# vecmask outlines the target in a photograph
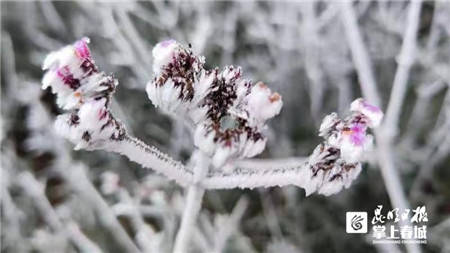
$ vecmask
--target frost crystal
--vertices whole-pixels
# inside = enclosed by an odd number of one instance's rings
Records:
[[[233,66],[227,66],[221,71],[217,68],[208,71],[204,67],[204,58],[197,56],[189,49],[172,40],[168,40],[157,44],[153,50],[155,78],[147,84],[147,94],[155,106],[160,108],[167,113],[184,118],[195,126],[194,142],[197,147],[212,157],[212,162],[215,167],[220,167],[224,165],[231,159],[237,159],[247,157],[252,157],[262,152],[265,146],[266,139],[262,133],[266,121],[279,113],[282,106],[281,96],[277,93],[273,93],[266,85],[260,82],[255,85],[249,80],[243,79],[241,69]]]

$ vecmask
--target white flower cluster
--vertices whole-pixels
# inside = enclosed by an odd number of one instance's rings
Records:
[[[117,85],[117,80],[103,72],[99,72],[97,67],[94,62],[87,44],[90,39],[84,38],[76,42],[48,55],[43,64],[43,69],[47,71],[44,76],[42,81],[44,89],[51,86],[52,92],[57,94],[57,104],[63,109],[72,111],[68,113],[58,116],[55,125],[57,132],[71,141],[76,145],[75,149],[85,148],[92,149],[101,147],[106,142],[112,139],[119,139],[124,135],[125,131],[120,123],[114,119],[109,110],[109,103],[111,95],[114,91]]]
[[[353,180],[358,176],[361,170],[361,166],[360,162],[364,159],[364,155],[372,148],[373,137],[367,133],[367,127],[375,128],[380,124],[383,114],[379,108],[369,104],[362,99],[357,99],[351,105],[352,115],[344,120],[339,119],[335,113],[333,113],[324,118],[319,131],[319,135],[325,138],[325,141],[317,147],[309,158],[308,165],[310,169],[305,170],[305,178],[312,180],[304,186],[307,195],[317,190],[320,194],[329,195],[339,192],[343,187],[348,188]]]
[[[184,47],[173,40],[168,40],[157,44],[153,50],[155,78],[147,84],[147,94],[155,106],[160,108],[167,113],[182,117],[194,125],[195,129],[194,142],[197,147],[210,156],[215,167],[221,167],[233,159],[252,157],[263,151],[266,141],[262,131],[265,127],[266,121],[279,113],[282,106],[281,96],[277,93],[272,93],[270,89],[263,83],[252,84],[252,82],[241,77],[241,69],[231,66],[226,66],[221,72],[217,68],[209,71],[204,68],[204,58],[194,55],[190,49]]]

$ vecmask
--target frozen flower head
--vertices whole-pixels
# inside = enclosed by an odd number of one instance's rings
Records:
[[[198,148],[212,157],[213,166],[221,167],[231,159],[236,159],[254,156],[262,152],[265,146],[266,140],[262,132],[268,119],[272,118],[280,112],[282,105],[282,99],[278,93],[274,93],[263,83],[254,84],[249,80],[242,78],[242,72],[239,67],[227,66],[220,72],[218,68],[210,70],[204,69],[204,58],[196,55],[189,49],[172,40],[158,43],[153,50],[155,78],[147,84],[147,93],[153,104],[169,114],[184,118],[195,127],[194,143]]]
[[[87,45],[89,42],[89,38],[84,38],[71,45],[69,45],[55,52],[50,53],[44,61],[43,68],[46,72],[42,81],[42,88],[52,87],[52,92],[57,94],[57,104],[64,109],[68,109],[79,108],[87,98],[95,96],[105,96],[113,92],[118,82],[112,76],[108,76],[104,73],[99,71],[93,60],[89,49]]]
[[[204,61],[201,57],[195,56],[190,49],[185,48],[173,40],[168,40],[157,44],[153,50],[153,69],[155,73],[155,78],[147,84],[146,90],[149,97],[155,106],[159,108],[166,113],[171,114],[183,115],[187,113],[190,105],[194,97],[194,85],[200,86],[207,72],[203,69]],[[200,92],[199,87],[196,87],[197,95]]]
[[[57,94],[57,103],[62,109],[71,110],[71,112],[61,115],[57,119],[55,123],[56,129],[58,133],[67,138],[76,144],[76,149],[85,148],[91,149],[99,147],[110,140],[119,139],[123,137],[125,133],[124,129],[118,121],[114,119],[109,110],[110,99],[118,83],[116,79],[99,71],[92,58],[88,46],[89,38],[84,38],[55,52],[51,52],[44,61],[43,68],[46,72],[42,81],[44,89],[51,86],[52,92]]]
[[[99,99],[92,99],[83,103],[78,110],[58,116],[55,122],[55,127],[58,134],[68,139],[75,144],[76,144],[75,149],[89,149],[87,150],[103,148],[112,140],[121,140],[125,134],[125,130],[120,122],[115,119],[110,112],[105,98],[101,98]]]
[[[360,162],[364,159],[365,154],[371,150],[373,138],[367,131],[369,127],[374,127],[378,126],[383,116],[381,110],[374,106],[369,104],[362,99],[357,99],[352,103],[351,108],[352,114],[344,120],[339,119],[337,115],[333,113],[325,117],[320,127],[319,134],[326,140],[316,148],[310,157],[308,162],[310,169],[304,173],[310,173],[304,177],[312,179],[305,189],[308,194],[316,190],[321,194],[328,195],[339,192],[343,187],[348,188],[353,180],[357,177],[361,170],[361,166]]]
[[[352,102],[351,107],[351,111],[363,114],[367,121],[367,125],[371,127],[375,127],[379,126],[383,117],[383,114],[381,110],[377,107],[366,102],[364,99],[360,98]]]

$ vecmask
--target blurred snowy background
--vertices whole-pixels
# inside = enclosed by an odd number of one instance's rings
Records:
[[[336,2],[161,2],[15,2],[1,1],[1,112],[2,116],[1,207],[1,252],[170,252],[183,209],[183,188],[117,155],[99,151],[73,151],[73,145],[54,135],[52,121],[59,112],[50,90],[40,90],[41,63],[47,54],[86,35],[91,38],[90,46],[97,64],[107,73],[113,72],[120,83],[113,102],[113,111],[134,135],[183,161],[189,158],[193,145],[192,137],[182,124],[162,114],[152,106],[145,92],[145,84],[151,77],[151,49],[159,41],[170,38],[192,46],[195,52],[206,56],[208,66],[241,65],[246,77],[266,82],[283,96],[284,106],[281,114],[271,121],[268,146],[260,158],[306,157],[319,142],[318,127],[322,118],[331,112],[345,113],[351,101],[360,96],[378,99],[385,112],[389,102],[398,115],[398,131],[384,134],[389,141],[376,147],[370,162],[350,188],[330,197],[315,195],[306,198],[303,189],[293,187],[245,190],[207,191],[193,236],[192,252],[405,252],[404,245],[372,245],[370,235],[345,234],[345,211],[367,211],[371,217],[376,206],[383,205],[385,210],[397,207],[394,202],[403,196],[411,207],[425,205],[428,212],[428,244],[420,247],[423,252],[450,252],[450,2],[423,2],[418,19],[417,48],[410,57],[400,54],[408,24],[408,14],[411,4],[406,2],[358,2],[351,4]],[[408,66],[404,90],[391,91],[400,66]],[[356,26],[363,43],[362,54],[357,38]],[[365,94],[360,87],[369,87]]]

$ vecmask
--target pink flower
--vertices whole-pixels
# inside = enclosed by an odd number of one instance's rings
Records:
[[[356,112],[358,112],[365,116],[368,120],[368,125],[371,127],[376,127],[380,124],[383,117],[383,112],[377,107],[368,103],[364,100],[360,98],[351,103],[351,111]]]
[[[176,43],[176,41],[172,39],[168,39],[170,40],[166,40],[159,43],[160,45],[161,46],[165,48],[166,48],[172,44]]]
[[[358,124],[354,124],[350,129],[350,138],[351,142],[355,145],[360,146],[362,145],[365,139],[366,129],[365,125],[360,123],[356,123]]]
[[[90,39],[84,38],[71,45],[66,46],[59,50],[49,54],[44,61],[43,68],[46,72],[42,81],[42,88],[45,89],[50,86],[52,90],[57,96],[57,104],[64,109],[77,109],[86,101],[90,98],[107,97],[115,90],[117,82],[112,76],[108,76],[104,73],[99,71],[92,58],[87,44]]]
[[[89,38],[85,37],[80,40],[74,43],[74,47],[77,55],[78,57],[83,59],[87,58],[91,58],[91,54],[89,49],[87,45],[90,41]]]

